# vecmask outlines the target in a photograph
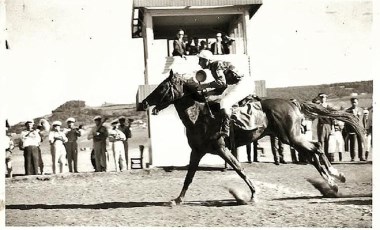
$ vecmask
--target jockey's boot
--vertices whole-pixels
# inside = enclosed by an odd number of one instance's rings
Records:
[[[223,136],[223,137],[227,137],[229,136],[230,126],[230,119],[229,115],[225,109],[221,109],[220,112],[221,112],[222,122],[220,130],[214,137],[216,139],[218,139]]]
[[[221,129],[220,132],[221,136],[227,136],[225,137],[229,136],[230,128],[230,119],[229,115],[226,110],[227,109],[223,109],[221,110],[223,118],[222,123]]]

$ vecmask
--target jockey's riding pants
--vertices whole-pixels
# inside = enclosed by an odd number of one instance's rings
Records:
[[[254,93],[255,91],[255,86],[253,78],[248,75],[243,77],[242,77],[240,81],[236,84],[228,86],[229,87],[228,92],[222,100],[221,98],[220,105],[221,109],[226,109],[226,111],[230,111],[233,105],[233,104],[237,103],[249,95]]]

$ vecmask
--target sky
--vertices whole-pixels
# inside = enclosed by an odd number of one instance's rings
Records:
[[[1,77],[3,99],[1,111],[11,124],[47,114],[68,100],[85,100],[87,105],[98,106],[105,102],[116,103],[135,103],[138,85],[143,85],[144,63],[142,39],[130,39],[131,1],[113,0],[108,1],[92,0],[63,1],[59,0],[40,1],[36,0],[6,0],[6,38],[9,42],[10,49],[5,51],[4,66],[0,68],[5,72]],[[319,0],[313,1],[289,0],[264,0],[262,6],[250,21],[249,28],[252,35],[250,52],[253,65],[253,77],[258,80],[265,80],[268,88],[302,85],[312,85],[339,82],[373,80],[372,65],[372,1],[361,1]]]

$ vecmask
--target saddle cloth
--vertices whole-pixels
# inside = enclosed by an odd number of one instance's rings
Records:
[[[239,129],[248,130],[253,130],[262,127],[267,127],[268,121],[266,116],[262,109],[261,103],[257,101],[248,101],[246,104],[240,107],[233,107],[231,118],[232,123],[233,122],[234,126],[241,128]]]

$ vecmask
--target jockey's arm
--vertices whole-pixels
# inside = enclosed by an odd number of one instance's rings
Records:
[[[215,75],[213,75],[215,79],[214,81],[208,83],[202,84],[201,83],[200,89],[204,89],[209,88],[219,89],[226,88],[227,86],[227,84],[223,69],[219,68],[216,71]]]

